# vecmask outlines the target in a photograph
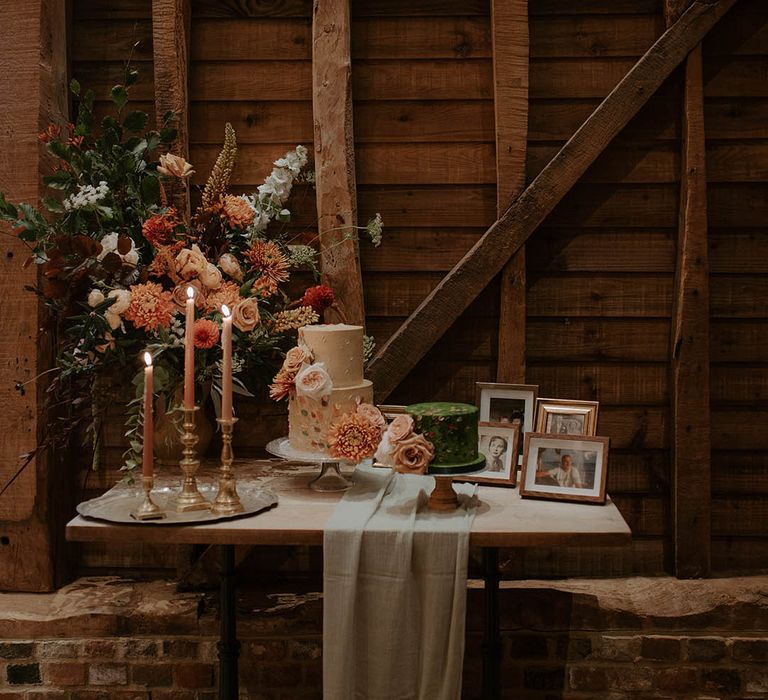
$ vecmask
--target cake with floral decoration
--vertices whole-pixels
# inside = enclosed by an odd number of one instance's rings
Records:
[[[372,382],[363,378],[363,327],[344,324],[319,324],[299,328],[297,346],[288,351],[282,368],[275,377],[270,393],[273,399],[278,400],[287,397],[289,405],[289,441],[292,449],[304,452],[331,454],[331,441],[339,439],[338,431],[331,428],[343,417],[356,414],[359,406],[372,404],[373,392]],[[345,440],[360,439],[365,441],[364,431],[359,436],[352,424]]]
[[[415,431],[422,434],[426,440],[434,446],[434,455],[427,472],[435,474],[457,474],[481,470],[485,465],[485,457],[478,453],[478,408],[468,404],[449,402],[430,402],[410,405],[406,407],[406,414],[412,418]]]

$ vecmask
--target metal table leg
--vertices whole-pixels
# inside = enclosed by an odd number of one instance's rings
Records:
[[[501,696],[501,685],[500,666],[501,650],[499,626],[499,586],[500,576],[498,564],[499,558],[498,547],[488,547],[482,549],[483,563],[483,572],[485,595],[485,621],[483,647],[483,680],[482,697],[486,700],[498,700]]]
[[[235,571],[235,554],[234,545],[220,545],[220,640],[218,644],[219,670],[219,691],[218,696],[220,700],[239,700],[238,661],[240,644],[236,635],[236,603],[235,596],[236,586],[234,577]]]

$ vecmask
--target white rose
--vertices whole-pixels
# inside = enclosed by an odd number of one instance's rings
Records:
[[[100,242],[102,246],[102,250],[97,257],[99,261],[103,260],[108,254],[116,251],[118,244],[118,233],[113,232],[106,235]]]
[[[112,311],[107,310],[105,314],[105,318],[109,325],[112,330],[117,330],[121,326],[122,320],[120,315],[110,312]]]
[[[221,272],[214,264],[209,262],[204,270],[200,272],[199,279],[206,288],[213,289],[218,289],[222,283],[222,276]]]
[[[97,289],[92,289],[88,296],[87,302],[90,307],[95,307],[99,305],[105,301],[105,296],[101,291]]]
[[[307,366],[298,372],[295,379],[295,385],[297,394],[312,399],[318,400],[331,394],[333,387],[332,381],[323,363],[316,363]]]
[[[243,272],[235,256],[230,253],[224,253],[219,260],[219,265],[223,271],[225,273],[237,281],[242,281],[243,277]]]
[[[117,300],[108,308],[108,313],[119,316],[127,310],[131,302],[131,298],[132,296],[130,291],[122,289],[116,289],[109,292],[108,298],[113,298]]]

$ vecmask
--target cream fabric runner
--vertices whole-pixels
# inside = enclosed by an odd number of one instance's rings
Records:
[[[403,476],[384,469],[357,467],[354,485],[345,495],[324,529],[324,602],[323,693],[325,700],[459,700],[464,650],[467,566],[469,533],[476,508],[475,485],[455,484],[462,506],[453,513],[433,513],[425,507],[435,479],[427,476]]]

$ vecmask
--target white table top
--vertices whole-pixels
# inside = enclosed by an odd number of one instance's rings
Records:
[[[256,478],[279,495],[279,506],[253,516],[198,525],[117,524],[76,517],[66,527],[66,538],[71,541],[131,542],[185,544],[290,545],[322,545],[324,526],[343,493],[319,493],[308,489],[307,484],[319,472],[315,469],[273,461],[235,463],[238,478]],[[521,499],[517,488],[480,486],[478,492],[480,502],[470,535],[470,545],[491,547],[518,547],[564,545],[625,545],[630,542],[631,531],[614,504],[608,499],[607,505],[596,505]]]

